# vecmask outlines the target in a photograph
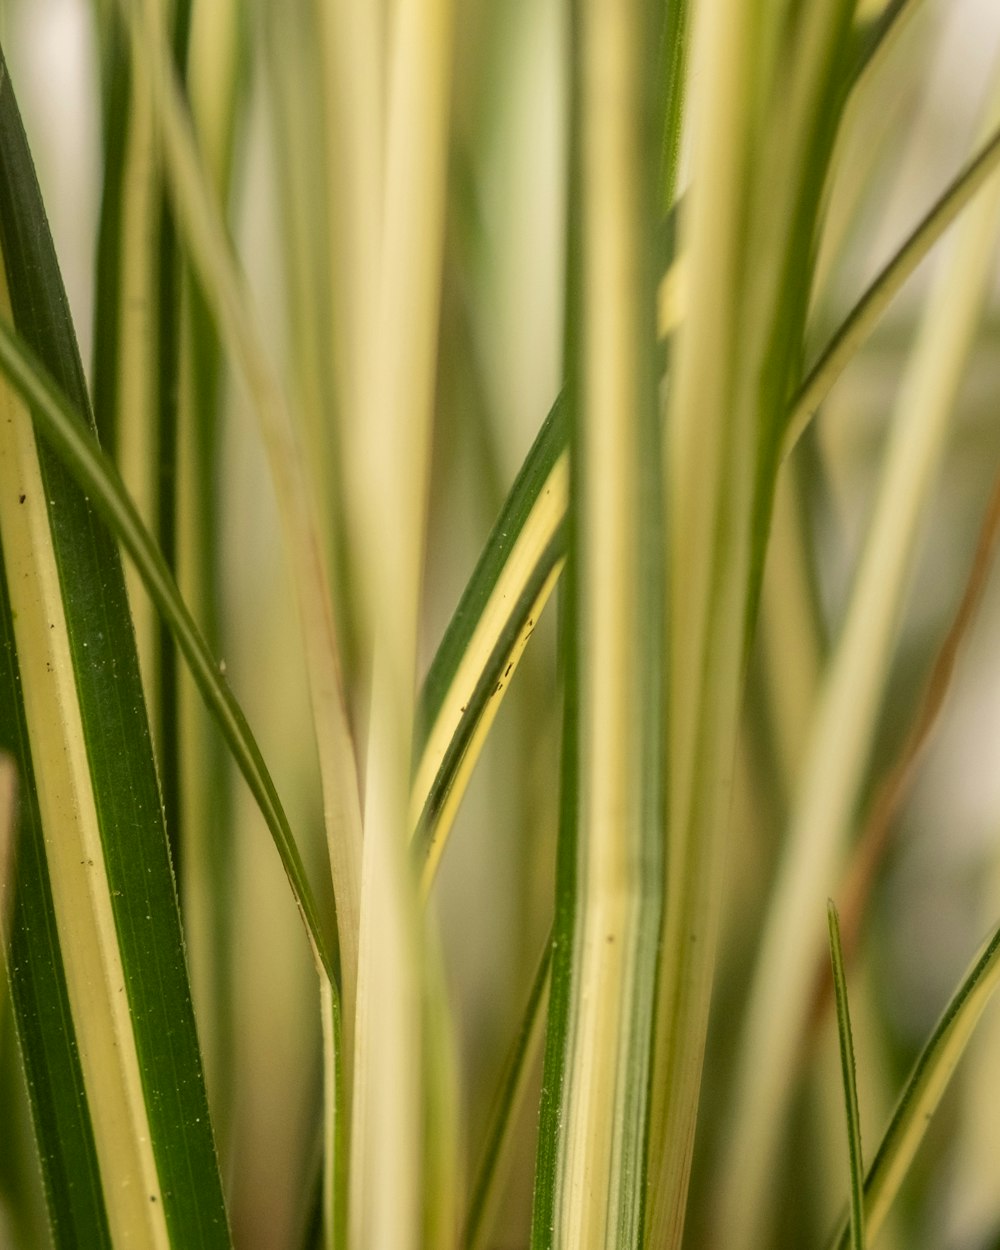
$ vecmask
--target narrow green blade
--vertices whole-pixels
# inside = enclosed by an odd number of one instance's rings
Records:
[[[474,1180],[461,1244],[468,1250],[482,1250],[488,1246],[510,1159],[511,1136],[520,1110],[529,1076],[540,1046],[545,1008],[547,1004],[552,952],[552,936],[548,933],[520,1024],[502,1073],[494,1101],[481,1159]]]
[[[828,903],[828,920],[831,956],[836,1004],[839,1043],[847,1122],[850,1171],[850,1216],[851,1250],[865,1250],[864,1197],[864,1171],[854,1051],[838,913],[831,899]]]
[[[889,1125],[868,1171],[865,1182],[866,1227],[870,1243],[874,1243],[962,1055],[983,1012],[1000,981],[1000,932],[998,928],[986,942],[948,1004],[919,1057],[901,1094]],[[838,1250],[851,1250],[851,1224],[846,1218],[833,1241]]]

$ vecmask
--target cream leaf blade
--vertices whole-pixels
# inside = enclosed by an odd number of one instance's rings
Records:
[[[658,371],[655,283],[655,158],[646,134],[644,103],[652,78],[651,9],[642,4],[584,0],[572,9],[571,170],[567,290],[567,403],[570,427],[569,573],[565,606],[566,704],[556,930],[544,1084],[557,1092],[542,1103],[533,1220],[533,1247],[625,1247],[640,1243],[646,1190],[645,1155],[649,1102],[653,1004],[662,896],[663,815],[659,779],[663,573],[659,564],[660,534]]]
[[[407,849],[417,639],[436,377],[447,181],[453,14],[451,0],[402,0],[390,9],[381,238],[376,269],[368,274],[378,307],[360,334],[363,407],[349,414],[348,450],[355,525],[362,551],[380,554],[364,563],[361,586],[364,621],[373,656],[365,799],[354,1086],[351,1129],[350,1241],[357,1246],[417,1247],[423,1237],[455,1225],[451,1118],[429,1038],[447,1017],[434,961],[436,949],[421,911]]]
[[[699,120],[685,244],[691,299],[679,336],[674,378],[667,401],[665,477],[669,511],[668,688],[666,771],[669,777],[667,891],[658,999],[656,1095],[650,1144],[653,1199],[647,1233],[657,1247],[681,1245],[721,916],[730,826],[727,817],[749,635],[753,627],[787,405],[806,328],[812,250],[839,112],[850,89],[851,0],[803,10],[793,37],[783,23],[784,8],[746,6],[736,0],[709,0],[695,13],[691,109]]]

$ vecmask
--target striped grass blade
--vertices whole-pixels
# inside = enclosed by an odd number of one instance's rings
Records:
[[[653,1007],[662,893],[661,687],[662,592],[656,291],[655,161],[649,148],[654,11],[641,0],[626,4],[582,0],[572,8],[571,141],[566,356],[570,445],[569,566],[565,602],[566,706],[556,924],[532,1229],[534,1248],[635,1246],[642,1235]]]
[[[519,472],[430,666],[418,706],[410,821],[415,834],[415,852],[427,891],[438,864],[465,786],[531,632],[564,565],[567,482],[565,396],[560,396],[547,416]],[[787,408],[780,454],[787,457],[841,375],[906,282],[941,237],[976,198],[1000,163],[1000,129],[993,133],[944,191],[888,262],[861,295],[799,384]]]
[[[923,517],[946,447],[955,401],[987,293],[988,266],[983,262],[995,249],[1000,182],[995,173],[960,224],[947,262],[937,276],[895,405],[878,496],[841,631],[819,693],[759,952],[737,1072],[732,1127],[728,1137],[721,1238],[735,1247],[756,1245],[765,1213],[770,1174],[791,1093],[786,1074],[800,1043],[808,1011],[813,971],[824,944],[815,913],[840,870],[865,769]],[[989,121],[995,125],[997,98]]]
[[[21,850],[10,963],[13,1000],[57,1244],[164,1246],[227,1246],[229,1237],[203,1083],[173,880],[121,566],[113,541],[50,449],[38,441],[21,399],[5,384],[0,429],[0,540],[3,552],[3,745],[14,753],[22,783]],[[83,413],[89,410],[83,375],[43,208],[6,67],[0,61],[0,228],[6,312]]]

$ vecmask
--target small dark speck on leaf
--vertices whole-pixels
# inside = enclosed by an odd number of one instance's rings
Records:
[[[26,493],[20,493],[18,497],[18,503],[23,504],[26,500]]]

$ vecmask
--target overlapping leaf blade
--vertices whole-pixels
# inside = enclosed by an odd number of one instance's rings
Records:
[[[71,749],[84,751],[99,834],[99,863],[87,861],[72,893],[113,947],[105,947],[108,971],[120,965],[124,982],[106,990],[123,995],[139,1074],[142,1115],[147,1124],[159,1192],[131,1196],[163,1210],[143,1222],[150,1245],[227,1246],[229,1236],[201,1071],[174,885],[119,558],[112,538],[97,521],[88,502],[51,450],[38,443],[35,453],[44,498],[27,500],[28,485],[16,486],[20,465],[8,456],[4,473],[5,643],[4,706],[28,797],[23,800],[26,851],[19,876],[11,973],[23,1053],[45,1065],[49,1107],[75,1113],[75,1128],[65,1139],[38,1092],[34,1110],[59,1244],[102,1244],[106,1227],[121,1227],[117,1212],[122,1199],[120,1178],[109,1174],[109,1157],[87,1143],[87,1118],[98,1105],[73,1067],[74,1031],[79,1035],[87,988],[69,985],[65,997],[56,990],[77,917],[66,913],[64,888],[47,898],[46,884],[62,829],[34,824],[31,795],[45,795],[52,759],[37,757],[31,683],[45,683],[47,674],[14,659],[11,598],[11,507],[37,508],[49,531],[62,618],[50,625],[57,646],[64,630],[73,679],[63,730]],[[86,389],[46,219],[5,65],[0,64],[0,240],[14,322],[82,412],[88,411]],[[125,1060],[90,1054],[83,1067],[90,1071]],[[9,390],[5,420],[13,430],[17,419]],[[121,1127],[121,1148],[139,1150],[127,1131]],[[70,742],[76,723],[82,728],[82,742]],[[75,1197],[78,1188],[91,1196],[78,1207]]]

